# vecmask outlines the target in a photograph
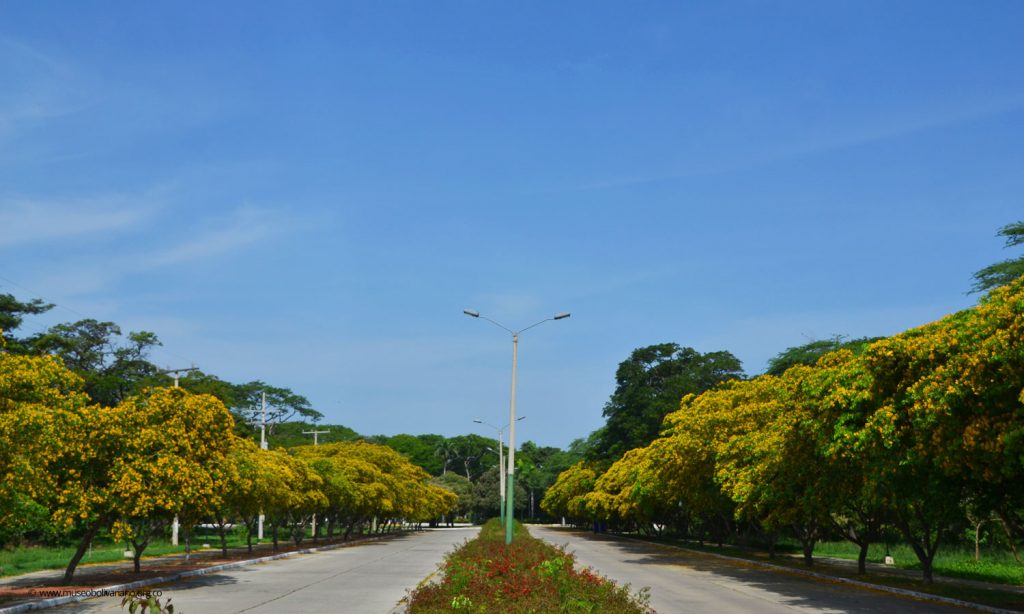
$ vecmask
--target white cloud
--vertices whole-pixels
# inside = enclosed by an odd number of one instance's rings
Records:
[[[752,153],[739,159],[717,161],[712,159],[688,161],[686,170],[628,176],[591,182],[570,189],[584,191],[635,186],[694,177],[724,174],[751,169],[782,160],[841,150],[970,122],[1001,114],[1020,111],[1024,105],[1024,96],[1013,95],[986,101],[966,103],[932,111],[912,110],[895,113],[885,118],[870,118],[821,127],[830,133],[826,136],[808,138]]]
[[[96,233],[123,231],[137,227],[151,218],[159,208],[147,196],[139,197],[117,195],[67,201],[23,200],[0,200],[0,249],[16,245],[28,245]]]
[[[140,260],[145,268],[168,265],[214,257],[232,252],[256,243],[278,233],[284,225],[272,211],[247,208],[238,210],[222,225],[201,233],[197,236],[181,243],[145,257]]]
[[[83,92],[89,91],[70,64],[56,59],[37,49],[10,38],[0,37],[0,80],[11,85],[0,92],[0,138],[11,136],[20,125],[62,116],[79,111],[86,103]]]

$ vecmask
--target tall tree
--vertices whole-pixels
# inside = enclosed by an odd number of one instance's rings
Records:
[[[617,387],[602,412],[608,420],[599,435],[600,443],[593,449],[592,456],[604,460],[616,460],[630,449],[646,446],[658,436],[665,416],[678,409],[681,398],[688,394],[698,394],[728,380],[737,379],[743,376],[741,361],[727,351],[703,353],[671,342],[636,349],[627,360],[620,363],[616,375]]]
[[[433,476],[440,476],[444,470],[442,459],[436,453],[437,447],[444,438],[442,435],[430,434],[412,435],[406,434],[400,434],[388,437],[382,436],[380,438],[385,444],[406,456],[410,461],[424,469]]]
[[[258,425],[263,419],[263,403],[265,398],[266,406],[265,415],[269,436],[279,424],[298,416],[316,422],[323,418],[323,414],[313,408],[307,398],[288,389],[272,386],[260,380],[235,386],[234,404],[230,407],[243,423]]]
[[[54,325],[47,332],[30,339],[32,346],[38,351],[60,357],[71,370],[82,376],[85,381],[85,391],[94,401],[105,406],[114,406],[134,394],[139,393],[144,386],[160,383],[160,369],[146,359],[149,350],[162,344],[154,333],[144,331],[130,332],[123,340],[120,327],[112,322],[102,322],[92,319],[85,319],[76,322]]]
[[[858,355],[872,342],[881,338],[861,338],[846,340],[844,336],[836,335],[829,339],[812,341],[802,345],[788,348],[769,360],[766,373],[770,375],[779,376],[792,367],[798,365],[814,366],[822,356],[840,349],[848,349]]]
[[[973,277],[975,280],[970,293],[981,292],[1000,286],[1005,285],[1024,275],[1024,255],[1015,259],[1009,259],[988,266],[975,273]],[[1005,247],[1013,247],[1024,243],[1024,220],[1005,225],[996,234],[1006,238]]]
[[[41,314],[51,309],[54,305],[45,303],[39,299],[33,299],[27,302],[18,301],[12,294],[0,294],[0,332],[3,338],[3,349],[15,353],[24,353],[28,349],[24,341],[14,337],[13,332],[21,326],[24,316]]]

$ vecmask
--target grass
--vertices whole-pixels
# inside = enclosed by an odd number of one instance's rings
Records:
[[[928,584],[919,576],[896,575],[871,570],[865,575],[856,574],[856,566],[836,566],[817,560],[813,571],[874,584],[909,590],[1012,610],[1024,610],[1024,595],[1000,589],[996,586],[986,588],[954,583],[938,583]],[[1008,552],[1006,556],[994,555],[986,558],[984,552],[980,569],[973,559],[973,549],[949,548],[942,559],[943,567],[935,569],[936,575],[979,580],[996,584],[1019,584],[1014,582],[1000,582],[999,577],[1009,577],[1021,567]],[[784,555],[800,553],[796,543],[780,543],[777,548],[777,559],[768,559],[767,552],[751,548],[745,549],[734,546],[717,547],[706,543],[702,546],[694,542],[672,538],[642,538],[648,541],[680,546],[688,549],[770,563],[795,569],[808,569],[800,557]],[[839,558],[856,560],[858,550],[851,544],[840,542],[825,542],[815,549],[815,557]],[[896,561],[896,567],[909,570],[919,570],[920,566],[911,548],[902,546],[890,546],[889,553]],[[885,544],[878,549],[869,549],[869,562],[881,563],[885,555]],[[999,569],[994,572],[984,572],[983,567],[988,565]],[[957,564],[969,568],[958,573]],[[937,553],[936,564],[941,559]]]
[[[421,585],[409,596],[409,614],[434,614],[462,611],[475,614],[580,613],[651,614],[646,591],[632,596],[628,586],[621,587],[588,569],[577,569],[573,555],[533,537],[517,522],[513,543],[509,545],[504,544],[504,529],[496,518],[484,525],[477,539],[467,542],[447,556],[442,568],[443,576],[439,582]]]
[[[14,576],[41,570],[65,569],[78,547],[77,543],[59,547],[41,546],[18,547],[11,549],[0,549],[0,577]],[[129,561],[123,554],[126,549],[125,543],[115,543],[108,540],[97,539],[81,561],[80,565]],[[144,551],[143,560],[155,557],[173,554],[184,554],[186,549],[183,538],[177,546],[172,545],[169,539],[159,538],[153,540]],[[192,538],[192,552],[207,550],[201,547],[204,543],[210,545],[209,550],[220,550],[220,536],[214,531],[197,531]],[[228,549],[246,548],[246,539],[244,532],[229,532],[227,541]],[[266,533],[264,539],[261,543],[264,548],[272,541]],[[286,546],[292,542],[283,535],[281,541],[282,546]],[[312,545],[311,537],[307,537],[303,544]],[[258,542],[254,539],[254,547]]]
[[[1004,584],[1024,585],[1024,566],[1013,558],[1012,553],[1003,551],[991,552],[982,551],[981,561],[975,561],[973,548],[955,547],[939,548],[933,563],[934,571],[936,575]],[[824,542],[817,545],[814,552],[815,557],[826,557],[856,560],[858,555],[857,547],[848,542]],[[901,544],[889,546],[888,552],[894,559],[896,569],[920,570],[921,566],[911,547]],[[887,546],[883,544],[874,544],[869,549],[868,562],[883,564]]]
[[[34,546],[0,550],[0,576],[11,576],[49,569],[61,569],[65,568],[77,549],[77,544],[60,547]],[[123,556],[126,546],[122,543],[112,543],[108,541],[94,544],[81,561],[81,565],[132,560]],[[144,551],[144,558],[174,554],[184,554],[185,546],[183,542],[177,546],[172,545],[168,539],[160,539],[152,542]],[[219,549],[220,542],[219,537],[209,536],[193,537],[192,546],[193,551],[199,551],[203,543],[209,543],[212,549]],[[245,545],[245,539],[229,535],[228,543],[229,547],[240,547]]]

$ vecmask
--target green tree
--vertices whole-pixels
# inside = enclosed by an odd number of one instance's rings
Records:
[[[499,515],[500,497],[499,492],[500,488],[500,477],[497,465],[485,470],[474,485],[473,510],[477,518],[481,520]],[[513,501],[515,512],[521,516],[528,504],[528,495],[520,482],[516,481]]]
[[[430,475],[439,476],[444,472],[444,460],[436,454],[437,446],[445,439],[442,435],[430,434],[413,435],[407,434],[400,434],[390,437],[380,436],[379,439],[386,445],[406,456],[410,461],[426,470]]]
[[[671,342],[636,349],[627,360],[620,363],[616,375],[617,386],[603,412],[607,420],[599,435],[600,440],[593,452],[595,457],[604,460],[615,460],[631,449],[646,446],[658,436],[665,416],[678,409],[681,398],[688,394],[699,394],[725,381],[741,378],[743,374],[740,360],[727,351],[703,353]]]
[[[264,416],[264,397],[266,402],[265,414],[268,436],[274,432],[279,425],[297,416],[316,422],[323,418],[323,414],[313,408],[307,398],[287,388],[274,387],[259,380],[236,386],[234,404],[230,407],[241,422],[256,425],[260,424]]]
[[[474,500],[474,486],[472,482],[457,473],[449,472],[442,476],[436,476],[431,479],[431,483],[451,491],[459,498],[456,506],[452,513],[457,516],[465,518],[469,517],[472,511]]]
[[[548,488],[554,484],[561,472],[566,470],[585,457],[581,452],[564,451],[556,447],[538,446],[531,441],[525,441],[517,453],[517,480],[529,492],[529,517],[532,521],[539,510],[539,503],[544,497]]]
[[[1009,259],[988,266],[975,273],[973,277],[975,280],[970,293],[983,292],[996,287],[1005,285],[1024,275],[1024,256],[1013,259]],[[1013,247],[1024,243],[1024,220],[1005,225],[996,234],[1006,238],[1005,247]]]
[[[769,360],[766,374],[779,376],[792,367],[798,365],[814,366],[822,356],[840,349],[848,349],[859,355],[870,343],[879,339],[865,337],[846,341],[844,336],[836,335],[829,339],[812,341],[803,345],[788,348]]]
[[[474,480],[480,476],[483,471],[489,467],[497,465],[498,461],[497,449],[498,445],[497,440],[484,437],[474,434],[456,436],[449,439],[455,449],[455,457],[454,461],[459,470],[467,479]]]
[[[0,333],[4,339],[3,350],[15,353],[24,353],[29,350],[24,341],[13,336],[13,332],[20,327],[25,315],[38,315],[51,309],[54,305],[45,303],[39,299],[33,299],[27,302],[18,301],[12,294],[0,294]]]
[[[36,351],[60,357],[68,368],[85,379],[85,391],[95,402],[108,407],[116,405],[130,396],[138,393],[146,386],[166,383],[167,378],[160,375],[160,369],[146,359],[149,350],[162,344],[154,333],[144,331],[130,332],[123,340],[120,327],[112,322],[102,322],[92,319],[86,319],[75,322],[59,324],[52,327],[45,333],[30,339],[30,343]]]

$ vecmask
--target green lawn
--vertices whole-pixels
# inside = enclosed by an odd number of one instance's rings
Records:
[[[1024,585],[1024,565],[1017,562],[1009,551],[982,551],[980,561],[975,561],[973,548],[955,547],[939,548],[933,564],[935,573],[939,575],[1006,584]],[[856,560],[858,555],[858,547],[848,542],[824,542],[817,545],[813,554],[817,557],[829,557]],[[895,567],[903,569],[920,570],[920,564],[910,546],[899,544],[889,546],[889,554],[895,559]],[[887,547],[883,544],[873,544],[869,550],[868,561],[874,563],[883,563]]]
[[[77,545],[60,547],[34,546],[0,550],[0,576],[12,576],[45,569],[64,569],[76,551]],[[107,563],[116,561],[131,560],[123,556],[125,545],[121,543],[96,542],[83,558],[80,564],[85,565],[92,563]],[[177,546],[171,545],[169,539],[160,539],[151,543],[144,552],[144,558],[185,552],[184,542]],[[203,543],[209,543],[212,548],[219,548],[220,538],[213,535],[201,535],[193,538],[192,545],[193,552],[200,550]],[[229,534],[228,547],[241,547],[245,545],[245,539]]]
[[[61,547],[36,546],[7,549],[0,549],[0,577],[18,575],[46,569],[65,569],[76,549],[77,544]],[[123,554],[126,549],[125,543],[113,543],[108,540],[97,539],[79,564],[82,565],[123,561],[132,561]],[[185,554],[185,547],[183,537],[178,546],[171,545],[170,539],[154,539],[144,551],[143,559],[171,554]],[[194,534],[192,540],[192,552],[204,551],[203,544],[209,544],[211,550],[220,550],[220,539],[214,530],[201,530]],[[245,548],[247,544],[244,532],[229,532],[227,542],[229,549],[238,549]],[[303,543],[303,547],[313,547],[314,543],[311,538],[311,534],[307,528],[307,538]],[[283,534],[280,540],[282,547],[286,547],[293,542]],[[264,539],[261,543],[265,549],[271,542],[269,533],[265,533]],[[337,539],[341,536],[337,533],[333,539]],[[321,534],[321,540],[326,539]],[[255,538],[252,542],[257,545]]]

